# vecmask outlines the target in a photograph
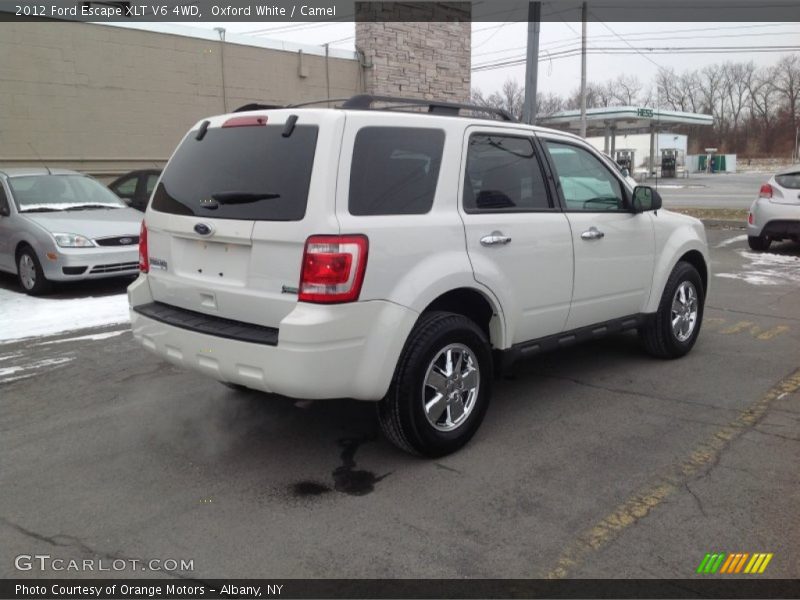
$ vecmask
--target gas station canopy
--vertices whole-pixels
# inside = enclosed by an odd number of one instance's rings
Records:
[[[592,108],[586,110],[587,133],[592,131],[602,134],[609,128],[628,133],[639,133],[648,132],[653,129],[664,130],[676,125],[692,125],[709,126],[713,124],[713,119],[711,115],[628,106],[618,107]],[[561,126],[571,130],[580,130],[581,118],[581,110],[571,110],[556,113],[549,117],[538,119],[539,124],[547,126]]]
[[[632,133],[650,133],[650,153],[648,163],[648,173],[654,173],[655,162],[655,138],[657,133],[670,130],[673,126],[713,126],[713,119],[711,115],[629,106],[617,107],[594,108],[586,110],[586,127],[587,135],[605,135],[604,151],[611,156],[615,155],[617,132]],[[558,127],[573,131],[581,131],[581,110],[571,110],[556,113],[549,117],[542,118],[537,121],[540,125]]]

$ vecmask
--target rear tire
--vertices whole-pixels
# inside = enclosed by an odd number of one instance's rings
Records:
[[[640,338],[647,352],[655,357],[671,359],[683,356],[691,350],[698,337],[702,322],[705,296],[702,280],[696,268],[691,264],[681,261],[674,268],[667,282],[657,311],[639,331]]]
[[[20,285],[27,294],[34,296],[43,295],[50,291],[52,287],[51,282],[46,279],[40,262],[34,250],[29,246],[23,246],[18,252],[16,257],[17,267],[17,274]]]
[[[755,251],[766,251],[770,248],[771,241],[769,238],[763,235],[758,236],[748,236],[748,243],[751,249]]]
[[[409,336],[396,368],[394,377],[387,396],[377,406],[379,424],[386,438],[397,447],[410,453],[433,457],[443,456],[459,449],[470,440],[482,422],[490,401],[493,369],[490,345],[483,331],[471,320],[461,315],[445,312],[430,312],[422,315]]]

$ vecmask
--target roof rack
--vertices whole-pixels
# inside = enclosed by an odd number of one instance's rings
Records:
[[[459,116],[460,110],[468,110],[498,116],[504,121],[517,121],[506,110],[494,107],[410,98],[364,94],[360,94],[347,98],[337,98],[323,99],[285,105],[272,105],[252,103],[240,107],[233,112],[287,108],[299,108],[319,104],[342,103],[338,108],[361,110],[392,110],[410,107],[427,107],[427,113],[455,116]],[[391,105],[381,108],[373,108],[373,103],[387,103]]]
[[[360,94],[349,98],[342,104],[341,108],[352,109],[370,110],[375,102],[393,103],[406,106],[428,106],[428,113],[458,116],[461,109],[486,113],[498,116],[505,121],[516,121],[506,110],[488,106],[447,102],[388,96],[380,96],[365,94]]]
[[[234,113],[250,111],[259,110],[263,110],[285,108],[281,105],[269,104],[251,103],[239,107],[233,111]]]

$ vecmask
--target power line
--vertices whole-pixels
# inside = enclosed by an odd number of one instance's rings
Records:
[[[621,55],[630,55],[646,53],[653,54],[739,54],[749,52],[763,53],[776,52],[793,52],[800,51],[800,46],[757,46],[744,49],[734,46],[726,47],[652,47],[646,48],[602,47],[595,47],[586,49],[589,54]],[[471,71],[483,71],[509,67],[523,64],[525,60],[524,56],[479,64],[473,67]],[[580,55],[582,49],[578,47],[551,54],[547,58],[551,60],[574,57]]]

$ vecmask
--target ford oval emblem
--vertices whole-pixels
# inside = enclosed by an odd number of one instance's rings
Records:
[[[212,228],[208,225],[204,223],[198,223],[194,225],[194,231],[201,235],[208,235],[212,232]]]
[[[129,237],[123,237],[119,239],[119,243],[122,245],[128,245],[132,243],[133,239]]]

